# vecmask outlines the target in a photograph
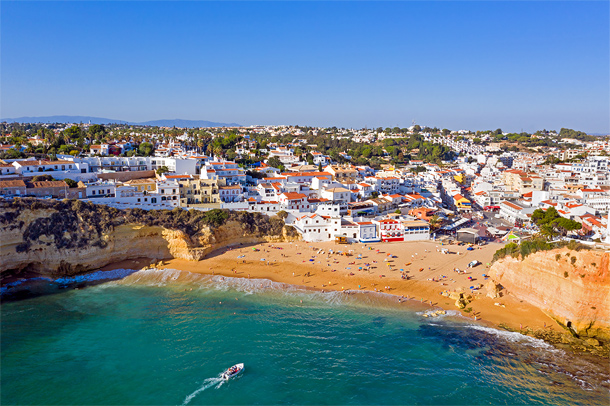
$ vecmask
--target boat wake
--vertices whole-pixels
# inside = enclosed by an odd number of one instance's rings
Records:
[[[215,387],[213,388],[218,389],[227,381],[219,377],[215,377],[213,378],[209,378],[204,380],[202,386],[192,393],[186,397],[182,405],[183,406],[187,405],[188,403],[200,393],[210,388]]]

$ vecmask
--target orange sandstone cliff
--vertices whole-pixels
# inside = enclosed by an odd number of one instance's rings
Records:
[[[565,248],[539,252],[527,256],[524,260],[507,257],[493,264],[489,273],[492,283],[488,285],[488,295],[492,297],[506,293],[540,308],[561,324],[579,336],[595,337],[605,340],[610,339],[610,276],[608,268],[610,254],[606,252],[584,250],[574,251]]]
[[[72,210],[69,203],[51,203],[38,207],[44,203],[21,203],[17,204],[0,204],[0,278],[19,276],[25,272],[54,277],[67,276],[98,269],[110,263],[131,259],[144,258],[155,260],[177,258],[195,261],[202,260],[209,252],[224,246],[241,243],[275,242],[297,240],[298,234],[284,226],[283,220],[258,214],[230,213],[222,225],[199,224],[194,232],[190,234],[178,228],[170,228],[158,225],[148,225],[130,221],[98,227],[103,216],[112,217],[125,216],[125,212],[92,205],[78,205],[78,210]],[[165,214],[170,224],[173,218],[190,214],[180,211]],[[275,223],[274,233],[269,232],[269,223]],[[65,217],[72,217],[71,221],[65,221]]]

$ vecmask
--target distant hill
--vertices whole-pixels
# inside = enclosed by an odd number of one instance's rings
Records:
[[[169,119],[165,119],[161,120],[156,120],[138,123],[130,123],[128,124],[140,125],[170,127],[234,127],[241,127],[242,125],[235,123],[223,123],[200,120]]]
[[[168,119],[147,121],[148,122],[130,122],[121,120],[97,117],[83,116],[40,116],[38,117],[29,117],[7,118],[0,119],[0,121],[24,123],[77,123],[106,124],[124,124],[169,127],[186,127],[190,128],[195,127],[239,127],[243,125],[232,123],[223,123],[200,120]]]

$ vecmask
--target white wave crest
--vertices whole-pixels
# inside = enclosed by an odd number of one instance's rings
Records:
[[[543,349],[550,352],[563,352],[543,340],[522,334],[518,332],[512,332],[473,324],[466,327],[469,328],[487,333],[506,340],[510,342],[523,344],[532,347]]]

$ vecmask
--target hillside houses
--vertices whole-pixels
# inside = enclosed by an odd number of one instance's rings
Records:
[[[136,207],[146,209],[170,209],[177,208],[203,210],[224,209],[245,210],[273,215],[285,210],[306,239],[325,241],[341,234],[353,241],[405,241],[455,232],[450,228],[433,233],[428,225],[432,217],[453,218],[452,224],[463,224],[459,220],[474,218],[489,222],[489,215],[481,219],[483,211],[494,211],[493,219],[506,227],[520,227],[534,233],[538,230],[531,222],[531,215],[537,209],[555,208],[561,216],[582,222],[582,238],[605,238],[610,207],[610,145],[607,140],[573,143],[567,148],[543,147],[525,152],[502,150],[502,144],[484,146],[473,142],[474,134],[467,132],[442,133],[422,132],[419,136],[427,142],[448,146],[455,154],[452,161],[429,162],[422,150],[399,145],[398,141],[415,130],[348,129],[281,126],[254,126],[232,129],[230,137],[236,137],[236,143],[220,151],[208,142],[224,138],[229,130],[219,129],[203,135],[206,141],[195,146],[188,133],[164,136],[163,132],[147,135],[154,148],[150,156],[130,156],[144,138],[135,140],[128,134],[114,140],[112,135],[89,146],[89,156],[60,155],[47,160],[28,158],[0,162],[0,195],[10,198],[28,195],[57,198],[72,197],[120,207]],[[352,154],[360,149],[340,146],[330,150],[312,142],[311,134],[330,138],[334,141],[347,139],[368,144],[379,152],[369,163]],[[405,158],[396,159],[396,152],[380,141],[395,139],[395,146]],[[279,158],[273,161],[277,168],[270,166],[268,158]],[[482,133],[481,139],[493,137]]]

